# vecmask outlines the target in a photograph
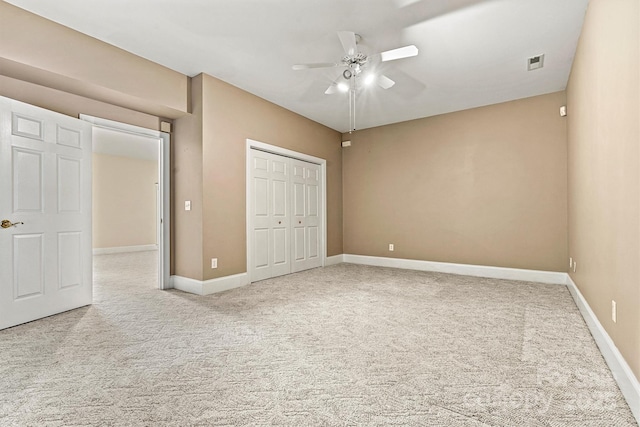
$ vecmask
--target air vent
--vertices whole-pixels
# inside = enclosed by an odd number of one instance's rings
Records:
[[[530,71],[542,68],[544,64],[544,54],[540,55],[538,55],[530,58],[529,57],[527,61],[528,67],[528,71]]]

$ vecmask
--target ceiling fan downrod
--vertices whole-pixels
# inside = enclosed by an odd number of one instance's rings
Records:
[[[350,115],[349,132],[350,134],[357,129],[355,124],[356,118],[356,101],[355,97],[356,93],[356,79],[354,78],[352,85],[349,92],[349,111]]]

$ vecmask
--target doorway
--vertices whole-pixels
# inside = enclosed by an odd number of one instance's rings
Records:
[[[93,255],[114,254],[123,254],[135,252],[148,252],[148,257],[153,252],[157,261],[157,289],[168,289],[169,282],[169,134],[113,121],[81,115],[81,119],[93,124],[93,207]]]

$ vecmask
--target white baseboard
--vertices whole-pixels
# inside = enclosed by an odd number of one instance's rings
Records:
[[[567,274],[567,286],[587,325],[602,354],[612,373],[636,420],[640,425],[640,383],[611,338],[606,331],[573,281],[571,277]]]
[[[527,281],[550,284],[558,284],[565,285],[567,273],[561,272],[555,272],[497,267],[463,264],[448,263],[405,259],[343,254],[343,261],[348,263],[425,271],[437,272],[479,277]]]
[[[224,291],[240,287],[249,284],[249,277],[247,273],[242,273],[234,275],[219,278],[202,281],[175,275],[171,276],[171,280],[173,288],[186,292],[201,295],[207,295]]]
[[[341,254],[340,255],[330,256],[325,258],[325,266],[329,266],[339,264],[344,262],[344,256],[345,255]]]
[[[118,247],[96,248],[93,249],[93,255],[111,254],[120,253],[136,252],[145,251],[149,251],[158,250],[157,244],[151,244],[147,245],[143,245],[127,246]]]

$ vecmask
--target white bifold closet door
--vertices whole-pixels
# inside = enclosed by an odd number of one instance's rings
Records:
[[[321,251],[321,230],[320,165],[252,149],[250,161],[251,167],[251,225],[250,230],[252,234],[248,250],[252,251],[251,264],[251,280],[255,281],[321,266],[322,262]]]

